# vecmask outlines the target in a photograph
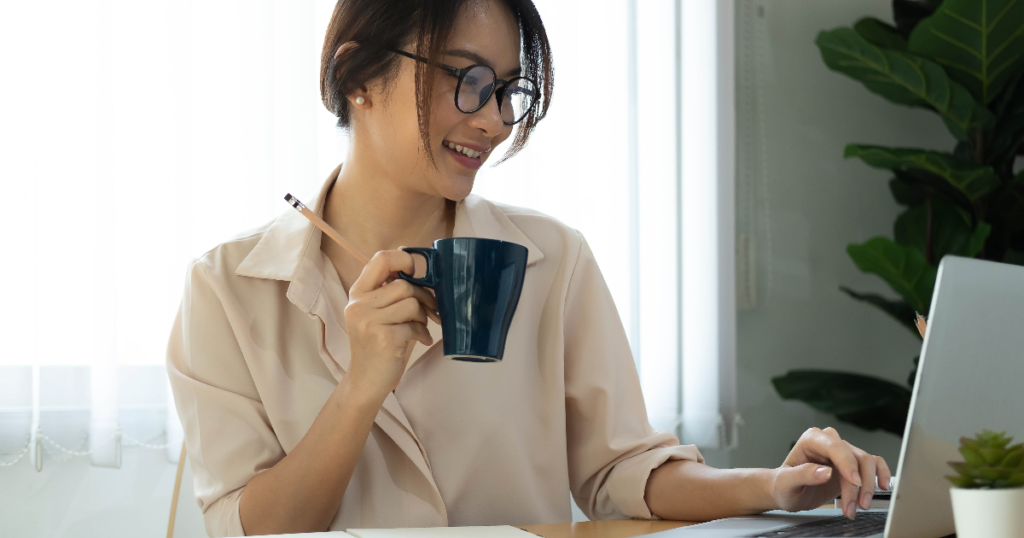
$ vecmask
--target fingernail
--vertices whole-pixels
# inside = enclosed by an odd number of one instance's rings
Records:
[[[856,511],[855,502],[851,500],[847,504],[844,510],[844,515],[851,520],[855,519]]]
[[[820,467],[816,470],[816,474],[820,477],[826,477],[830,475],[831,469],[832,468],[826,467]]]
[[[866,509],[870,508],[870,504],[872,500],[873,496],[873,492],[864,492],[861,497],[861,508]]]

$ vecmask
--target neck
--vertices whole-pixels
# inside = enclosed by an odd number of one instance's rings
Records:
[[[445,198],[411,190],[406,185],[409,179],[388,177],[383,169],[357,157],[360,152],[352,151],[339,173],[339,177],[327,197],[323,219],[368,257],[381,250],[393,250],[401,246],[412,247],[431,246],[432,241],[450,234],[449,203]]]

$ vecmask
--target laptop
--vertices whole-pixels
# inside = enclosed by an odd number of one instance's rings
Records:
[[[948,482],[943,477],[952,473],[946,462],[962,459],[958,451],[960,436],[972,436],[984,429],[1003,431],[1024,441],[1024,392],[1019,389],[1024,376],[1024,267],[957,257],[946,256],[940,264],[898,464],[898,476],[888,511],[860,511],[853,522],[844,518],[839,510],[817,510],[796,514],[772,512],[758,516],[730,518],[648,535],[660,538],[831,538],[853,536],[896,538],[937,538],[955,534]]]

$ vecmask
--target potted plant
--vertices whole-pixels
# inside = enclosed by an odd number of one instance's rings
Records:
[[[860,270],[880,277],[892,288],[896,298],[839,287],[843,293],[885,313],[916,335],[915,312],[928,313],[939,262],[947,254],[1024,265],[1024,172],[1013,172],[1019,155],[1024,155],[1024,2],[1012,0],[893,0],[893,24],[871,17],[861,19],[851,28],[843,27],[821,32],[815,42],[827,67],[863,84],[866,89],[895,104],[924,109],[940,116],[952,137],[949,152],[850,143],[843,154],[890,173],[889,187],[896,202],[906,208],[895,220],[892,237],[876,237],[847,246],[847,253]],[[906,385],[860,374],[815,370],[795,370],[772,379],[776,390],[783,399],[795,399],[861,428],[903,434],[916,372],[916,357]]]
[[[984,430],[973,439],[962,436],[960,451],[964,458],[964,462],[948,462],[957,474],[945,477],[953,484],[951,493],[957,536],[961,538],[1018,538],[1024,535],[1024,444],[1010,445],[1013,437],[1007,437],[1005,432],[1000,433]]]

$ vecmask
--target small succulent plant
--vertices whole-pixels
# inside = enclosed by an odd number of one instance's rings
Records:
[[[959,474],[946,477],[953,485],[962,488],[987,488],[994,489],[1024,487],[1024,444],[1009,445],[1013,438],[1007,436],[1005,432],[995,432],[984,430],[973,439],[961,436],[959,452],[964,456],[965,462],[949,462],[949,465]]]

